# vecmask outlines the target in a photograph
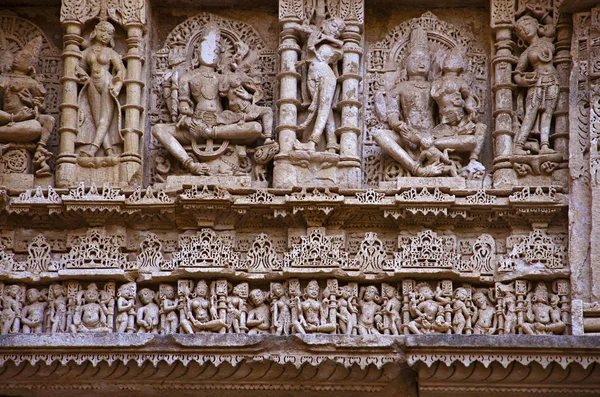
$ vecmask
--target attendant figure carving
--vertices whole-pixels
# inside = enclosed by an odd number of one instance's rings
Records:
[[[497,316],[496,309],[490,302],[487,296],[482,291],[478,291],[473,294],[474,310],[472,318],[473,326],[473,334],[491,335],[495,333],[497,329]]]
[[[227,297],[227,325],[230,332],[238,333],[247,332],[248,328],[246,327],[247,309],[246,297],[248,296],[248,283],[241,283],[232,288],[232,296]]]
[[[268,334],[271,327],[270,322],[270,312],[269,307],[265,302],[265,297],[263,291],[259,289],[253,289],[250,293],[249,299],[253,307],[249,311],[246,323],[249,329],[248,334]]]
[[[135,318],[136,316],[135,303],[136,288],[133,282],[122,285],[118,290],[116,304],[118,313],[116,317],[115,326],[116,332],[122,333],[125,332],[131,333],[135,332]]]
[[[290,305],[290,298],[286,295],[284,286],[280,283],[273,283],[271,287],[271,304],[270,302],[272,317],[271,333],[278,335],[289,335],[290,333],[291,320]]]
[[[459,335],[464,333],[470,334],[472,330],[471,326],[472,322],[471,304],[470,304],[468,291],[464,287],[460,287],[455,290],[452,306],[453,315],[452,324],[453,333]]]
[[[44,332],[44,327],[46,311],[48,304],[43,294],[37,288],[29,288],[26,293],[27,305],[23,307],[21,315],[22,331],[24,334],[35,333],[40,333]],[[45,290],[46,294],[49,291]]]
[[[514,154],[519,155],[534,153],[545,154],[552,154],[556,152],[550,147],[550,136],[553,114],[557,107],[559,92],[559,74],[553,63],[554,59],[556,30],[551,17],[544,9],[538,9],[528,4],[525,9],[518,13],[529,13],[520,17],[515,23],[515,31],[520,40],[527,46],[519,58],[514,71],[514,81],[519,87],[523,87],[526,91],[521,91],[517,100],[517,116],[520,122],[514,141]]]
[[[36,176],[50,176],[50,168],[47,162],[53,155],[45,148],[55,123],[54,117],[43,114],[46,90],[42,84],[36,77],[35,66],[38,60],[43,43],[40,35],[26,44],[20,52],[15,56],[7,48],[8,44],[2,31],[0,33],[0,55],[3,59],[3,63],[10,65],[10,70],[0,70],[0,91],[4,97],[0,114],[0,155],[4,155],[13,149],[18,149],[20,145],[36,144],[33,159]]]
[[[65,288],[60,283],[56,283],[50,286],[53,298],[50,301],[49,312],[51,328],[51,333],[61,333],[67,331],[67,301]]]
[[[160,307],[161,325],[160,334],[172,334],[176,333],[179,326],[178,311],[178,301],[175,294],[175,288],[170,285],[161,286]]]
[[[79,94],[79,128],[76,140],[81,166],[96,167],[96,161],[85,159],[95,158],[100,148],[107,159],[101,160],[108,164],[116,163],[118,154],[122,152],[121,117],[121,108],[118,97],[124,82],[126,70],[120,54],[113,50],[115,30],[114,26],[108,21],[101,21],[95,27],[90,36],[91,43],[84,49],[80,63],[76,68],[75,73],[83,87]]]
[[[138,325],[138,329],[137,333],[147,333],[158,334],[158,328],[160,320],[159,307],[155,300],[156,295],[155,292],[148,288],[143,288],[138,294],[141,302],[143,306],[137,309],[136,324]]]
[[[376,334],[380,334],[379,330],[383,328],[383,319],[380,313],[381,309],[381,305],[378,303],[379,299],[377,288],[371,285],[372,286],[363,287],[361,295],[359,298],[358,305],[360,314],[358,318],[358,333],[363,336]]]
[[[400,316],[400,312],[402,305],[397,289],[390,285],[384,284],[382,288],[383,296],[383,302],[381,311],[383,318],[383,333],[387,335],[399,335],[402,331],[402,320]]]
[[[21,288],[15,284],[5,287],[4,295],[2,298],[2,310],[0,319],[1,327],[1,334],[17,333],[20,331],[21,323],[21,312],[22,308],[21,293]]]
[[[339,329],[339,333],[349,335],[353,335],[357,334],[358,324],[357,316],[359,311],[355,296],[353,296],[353,291],[351,286],[346,285],[340,288],[340,296],[337,300],[337,321]]]
[[[302,132],[312,125],[312,129],[306,142],[297,141],[293,148],[297,150],[305,150],[314,152],[325,134],[325,149],[332,153],[340,152],[335,131],[336,127],[333,111],[338,86],[337,79],[338,75],[337,62],[343,57],[343,41],[338,40],[346,25],[342,19],[334,17],[326,20],[319,19],[317,25],[297,24],[290,27],[298,34],[305,37],[306,45],[306,58],[298,63],[297,67],[307,63],[308,67],[306,79],[307,98],[310,102],[307,116],[303,123],[299,125],[298,131]]]

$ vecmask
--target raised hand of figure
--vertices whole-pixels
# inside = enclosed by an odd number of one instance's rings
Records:
[[[22,121],[29,120],[35,118],[36,113],[34,109],[25,107],[27,108],[22,108],[19,112],[14,115],[13,120],[19,122],[17,121]]]

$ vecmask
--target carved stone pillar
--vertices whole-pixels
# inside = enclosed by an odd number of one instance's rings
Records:
[[[515,47],[515,43],[512,39],[512,26],[514,22],[514,0],[491,0],[491,26],[494,33],[495,53],[492,60],[493,76],[493,109],[494,121],[492,130],[494,155],[493,170],[493,181],[495,187],[510,186],[517,177],[508,157],[512,154],[512,143],[514,134],[513,127],[513,92],[515,85],[512,81],[512,65],[516,63],[516,58],[513,54]]]
[[[281,31],[279,51],[280,59],[280,71],[277,76],[279,81],[279,98],[277,102],[278,112],[278,124],[276,131],[279,138],[280,152],[275,158],[276,167],[274,168],[273,181],[273,186],[289,186],[294,185],[293,174],[293,166],[289,161],[289,152],[293,149],[293,145],[296,139],[297,121],[297,107],[301,104],[297,98],[298,92],[298,83],[301,77],[296,68],[296,63],[299,59],[301,48],[295,36],[289,26],[300,22],[304,15],[299,15],[297,9],[282,7],[280,3],[280,13]]]
[[[136,174],[140,172],[142,159],[139,143],[143,134],[142,125],[142,119],[144,108],[142,105],[144,82],[142,79],[143,59],[143,48],[142,44],[143,30],[143,25],[145,22],[145,16],[140,13],[138,20],[134,19],[125,23],[127,34],[127,41],[128,51],[124,58],[127,63],[127,75],[124,84],[126,91],[126,103],[123,107],[125,114],[125,120],[123,132],[124,144],[124,150],[121,156],[120,182],[129,183]]]
[[[554,63],[559,75],[560,90],[557,107],[554,113],[555,132],[552,136],[554,149],[563,156],[564,159],[568,159],[569,137],[569,79],[571,67],[571,56],[570,51],[572,27],[571,16],[567,14],[561,13],[558,20],[557,29],[556,51]],[[563,162],[558,170],[553,173],[553,179],[557,185],[568,186],[568,164]],[[559,11],[555,9],[555,14]]]
[[[359,96],[361,79],[360,67],[363,53],[361,45],[362,15],[358,15],[347,19],[346,31],[342,36],[344,43],[343,73],[339,78],[342,82],[342,98],[338,105],[341,107],[341,126],[338,130],[340,137],[340,167],[349,167],[349,172],[346,176],[345,184],[360,188],[361,180],[359,149],[359,139],[361,135],[361,123],[360,110],[362,106]],[[361,9],[365,8],[361,4]]]
[[[600,15],[600,7],[591,9],[590,30],[588,60],[589,86],[589,106],[590,116],[588,125],[589,129],[589,162],[591,193],[591,207],[590,211],[591,221],[590,261],[591,269],[591,302],[600,302],[600,146],[600,64],[598,60],[600,56]]]
[[[571,71],[570,92],[570,116],[569,129],[570,133],[569,148],[569,168],[570,172],[569,201],[569,259],[571,274],[571,290],[573,302],[572,313],[573,334],[584,334],[582,302],[591,296],[591,288],[590,259],[589,255],[591,236],[591,220],[590,161],[588,149],[589,139],[590,95],[588,77],[588,60],[590,31],[589,26],[590,12],[573,15],[573,34],[571,52],[573,67]]]
[[[76,184],[76,165],[75,142],[77,133],[78,115],[78,92],[77,87],[79,79],[75,75],[75,69],[82,57],[80,46],[83,40],[81,35],[82,23],[72,9],[64,5],[61,11],[61,19],[65,32],[64,39],[63,62],[63,76],[61,80],[63,86],[61,110],[61,124],[59,130],[60,139],[59,154],[56,161],[56,186],[70,186]],[[95,17],[91,14],[90,18]]]

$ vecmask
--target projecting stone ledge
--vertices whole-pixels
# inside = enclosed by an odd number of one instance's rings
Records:
[[[160,395],[166,391],[177,391],[178,395],[196,395],[203,390],[212,390],[217,396],[236,396],[236,390],[244,390],[248,396],[280,396],[281,391],[296,391],[308,396],[349,396],[371,393],[381,396],[474,396],[493,391],[512,396],[526,395],[535,388],[551,396],[570,393],[592,395],[600,392],[600,336],[459,336],[455,335],[391,336],[294,335],[290,336],[217,334],[175,335],[164,336],[141,334],[62,334],[58,335],[5,335],[0,337],[0,393],[7,395],[60,396],[76,395],[82,390],[94,390],[94,395],[129,396],[141,393]]]

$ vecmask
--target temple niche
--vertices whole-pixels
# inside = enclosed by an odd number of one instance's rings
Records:
[[[569,138],[569,122],[567,118],[569,99],[571,24],[558,10],[559,2],[553,1],[540,2],[535,4],[520,0],[516,2],[500,2],[494,9],[492,24],[496,32],[494,64],[495,115],[494,146],[494,185],[500,187],[515,185],[528,186],[544,184],[567,187],[567,178]],[[514,89],[507,86],[514,85]]]
[[[54,155],[57,148],[56,127],[60,102],[60,89],[61,61],[59,51],[49,40],[41,29],[29,21],[9,12],[1,12],[0,17],[0,89],[2,96],[0,112],[0,185],[18,189],[30,189],[36,186],[53,184]]]
[[[201,14],[187,19],[170,32],[162,49],[154,54],[153,88],[151,116],[154,163],[150,164],[152,180],[169,188],[176,188],[186,184],[218,185],[235,188],[246,187],[268,187],[267,167],[280,148],[275,139],[273,100],[275,53],[253,27],[242,22],[209,14]]]
[[[61,142],[57,160],[56,185],[60,187],[72,187],[81,182],[90,183],[98,181],[108,182],[116,186],[125,187],[142,184],[142,148],[144,101],[144,64],[143,25],[146,20],[144,1],[139,0],[121,5],[117,2],[80,3],[68,1],[61,10],[61,24],[71,33],[65,36],[63,54],[65,82],[63,86],[63,103],[59,133]]]
[[[350,188],[361,187],[359,143],[362,101],[360,90],[362,55],[362,31],[364,8],[362,2],[353,0],[345,2],[325,1],[286,0],[280,4],[279,17],[281,26],[280,47],[279,98],[278,102],[279,120],[278,132],[280,152],[275,158],[273,183],[274,187],[288,187],[309,184],[313,186],[336,186]]]
[[[490,187],[489,177],[490,153],[484,146],[490,142],[489,118],[489,102],[487,93],[488,59],[485,49],[486,41],[464,27],[459,27],[428,11],[419,17],[403,22],[370,47],[367,62],[366,87],[365,132],[363,146],[364,184],[381,188],[399,188],[411,186],[432,186],[462,188]]]

